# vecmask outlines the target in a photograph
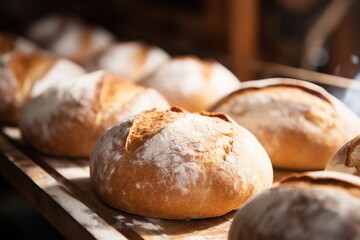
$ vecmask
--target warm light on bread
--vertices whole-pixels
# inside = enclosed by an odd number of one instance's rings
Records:
[[[218,62],[214,61],[208,61],[200,59],[194,56],[184,56],[171,59],[160,66],[154,73],[147,77],[142,81],[140,83],[146,86],[155,88],[173,105],[181,106],[190,111],[204,111],[218,100],[224,96],[240,87],[240,82],[231,72]]]
[[[232,117],[235,121],[249,130],[257,137],[267,151],[275,168],[306,170],[324,169],[327,163],[339,147],[360,133],[360,118],[346,106],[319,86],[303,81],[291,79],[266,79],[243,83],[241,89],[234,92],[221,100],[211,108],[211,111],[223,112]]]
[[[107,128],[126,117],[151,108],[167,109],[169,106],[166,100],[153,89],[148,89],[121,78],[107,71],[97,71],[79,77],[74,79],[69,79],[50,89],[28,103],[25,108],[21,116],[20,127],[23,139],[28,144],[38,150],[49,154],[61,156],[84,157],[89,155],[97,139]]]
[[[127,119],[109,129],[97,142],[90,157],[90,176],[93,187],[102,200],[110,205],[126,212],[147,216],[174,219],[203,218],[219,216],[238,208],[248,199],[257,193],[271,186],[273,179],[273,170],[269,159],[264,149],[252,134],[231,120],[226,115],[205,112],[200,114],[190,113],[178,108],[165,111],[150,110]]]
[[[21,111],[25,103],[30,99],[38,95],[44,91],[49,87],[60,82],[65,78],[77,76],[84,74],[85,70],[77,64],[65,59],[58,59],[50,55],[40,52],[27,53],[18,51],[16,51],[3,55],[0,59],[0,120],[9,124],[17,124],[18,122]]]
[[[332,171],[336,171],[350,174],[355,175],[360,177],[360,135],[359,135],[353,139],[345,144],[337,151],[333,157],[328,163],[325,169],[325,170]]]

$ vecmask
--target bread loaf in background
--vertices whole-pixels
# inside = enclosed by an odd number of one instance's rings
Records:
[[[27,28],[27,35],[30,39],[39,44],[43,47],[47,47],[53,42],[62,34],[64,30],[73,26],[80,25],[82,24],[80,19],[73,16],[56,13],[52,14],[46,15],[37,19],[29,24]]]
[[[204,111],[218,100],[224,96],[240,87],[240,82],[231,72],[218,62],[214,61],[208,61],[200,59],[194,56],[184,56],[171,59],[160,66],[154,73],[147,77],[142,81],[140,83],[148,87],[156,88],[171,104],[180,106],[190,111]]]
[[[116,75],[106,71],[97,71],[73,79],[69,79],[43,93],[36,98],[32,99],[26,106],[21,116],[20,127],[23,139],[27,144],[40,151],[51,155],[77,157],[85,157],[89,155],[98,137],[109,127],[122,119],[145,110],[154,108],[165,109],[169,108],[167,101],[158,93],[152,89],[148,89],[121,78]]]
[[[146,44],[142,42],[138,41],[131,41],[129,42],[119,42],[109,47],[102,53],[97,57],[94,63],[90,67],[97,69],[106,69],[118,74],[135,82],[139,82],[141,79],[150,74],[170,58],[169,54],[162,49],[158,47]]]
[[[327,239],[327,240],[350,239],[360,239],[360,203],[360,178],[346,174],[333,172],[319,171],[306,173],[291,175],[283,179],[279,184],[272,188],[264,191],[248,201],[236,214],[229,231],[228,240],[246,239],[257,240],[271,240],[275,239],[290,240]]]
[[[249,130],[257,137],[268,153],[275,168],[280,168],[296,170],[309,170],[324,169],[327,163],[341,146],[360,133],[360,119],[346,106],[319,86],[308,82],[292,79],[267,79],[243,83],[241,89],[226,96],[212,107],[211,111],[223,112],[232,117],[235,121]]]
[[[9,52],[15,51],[19,51],[27,53],[30,53],[36,50],[37,48],[36,44],[27,39],[23,38],[24,37],[17,36],[10,34],[4,33],[0,33],[0,56]]]
[[[0,121],[10,124],[18,124],[19,116],[24,105],[28,100],[38,95],[54,84],[56,84],[65,78],[77,76],[84,74],[85,70],[78,65],[68,60],[55,58],[55,57],[44,52],[37,51],[32,53],[28,53],[17,51],[13,51],[0,57]]]
[[[102,27],[83,23],[81,20],[74,17],[57,14],[51,14],[53,15],[46,16],[36,21],[29,26],[28,33],[29,37],[40,44],[45,48],[57,54],[62,57],[68,58],[82,65],[93,59],[98,54],[107,47],[112,44],[115,38],[112,34]]]
[[[178,108],[165,111],[150,110],[129,118],[112,127],[98,140],[90,157],[90,179],[95,190],[101,199],[113,207],[126,212],[147,216],[174,219],[203,218],[219,216],[238,208],[249,198],[272,185],[273,177],[273,170],[268,156],[263,148],[252,134],[222,114],[210,113],[205,113],[200,114],[190,113]]]
[[[359,135],[353,139],[345,144],[337,151],[333,157],[328,163],[325,169],[325,170],[332,171],[336,171],[350,174],[355,175],[360,177],[360,135]]]

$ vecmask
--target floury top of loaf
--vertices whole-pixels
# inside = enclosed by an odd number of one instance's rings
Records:
[[[223,112],[230,116],[238,123],[246,128],[256,136],[267,151],[275,168],[281,168],[303,170],[323,169],[339,147],[360,133],[360,119],[344,104],[317,85],[308,82],[292,79],[265,79],[243,83],[240,89],[223,98],[210,109],[214,111]]]
[[[145,110],[154,108],[165,109],[169,108],[167,101],[158,93],[154,90],[143,87],[119,77],[107,71],[102,70],[87,74],[74,79],[68,79],[62,83],[50,89],[28,103],[21,116],[20,127],[24,140],[31,146],[38,150],[49,154],[61,156],[84,157],[89,155],[94,144],[97,139],[106,129],[122,119]]]
[[[94,189],[103,200],[115,208],[128,212],[146,216],[177,219],[192,218],[202,218],[219,216],[238,208],[249,198],[258,192],[271,186],[273,179],[272,167],[269,158],[263,148],[252,134],[222,114],[210,113],[190,113],[178,108],[165,111],[150,110],[129,118],[109,129],[97,142],[90,157],[90,176]]]

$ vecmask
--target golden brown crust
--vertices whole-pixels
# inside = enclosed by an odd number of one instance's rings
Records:
[[[255,92],[258,90],[264,90],[267,88],[276,88],[281,89],[281,88],[285,89],[292,88],[299,89],[323,100],[329,102],[327,103],[333,104],[331,98],[329,98],[329,94],[327,93],[321,88],[309,83],[293,79],[279,78],[274,79],[267,79],[266,83],[263,81],[259,84],[258,80],[245,82],[241,87],[241,88],[231,93],[220,100],[212,106],[209,110],[211,111],[217,108],[221,105],[227,102],[227,101],[235,96],[242,94],[248,91],[251,92]]]
[[[210,117],[181,111],[181,108],[162,112],[154,110],[146,112],[125,121],[109,129],[98,141],[90,157],[90,173],[92,183],[100,198],[112,206],[127,212],[148,216],[174,219],[193,218],[201,218],[219,216],[239,207],[251,196],[272,184],[272,168],[269,160],[264,150],[254,137],[247,131],[236,124],[214,116]]]
[[[244,83],[241,89],[229,95],[213,106],[210,110],[226,113],[241,125],[245,127],[255,135],[266,149],[273,163],[274,167],[288,169],[308,170],[323,169],[339,147],[356,133],[360,133],[360,121],[358,117],[323,89],[313,84],[297,80],[283,79],[267,79]]]
[[[52,67],[56,60],[55,58],[48,55],[40,54],[39,53],[25,54],[20,52],[16,52],[12,57],[9,63],[9,66],[12,70],[15,78],[18,82],[19,87],[24,96],[29,96],[32,85],[38,80],[40,80],[51,67]]]
[[[154,109],[152,110],[146,111],[142,114],[138,115],[134,118],[132,128],[131,126],[127,139],[126,137],[125,150],[128,152],[134,152],[140,145],[163,129],[164,127],[178,119],[186,115],[185,113],[181,113],[174,111],[168,110],[178,114],[173,114],[169,115],[168,112],[159,112]]]
[[[328,163],[325,169],[325,170],[336,171],[347,173],[358,176],[360,176],[360,135],[359,135],[353,139],[345,144],[339,149]]]
[[[30,97],[31,90],[34,84],[41,79],[52,66],[55,63],[56,59],[50,56],[40,53],[35,52],[33,53],[25,53],[16,51],[3,57],[1,61],[3,62],[1,72],[2,84],[0,86],[0,102],[2,102],[2,106],[0,110],[0,120],[13,124],[17,124],[23,105],[27,102]]]
[[[89,155],[95,142],[104,131],[110,126],[129,115],[135,114],[146,109],[157,107],[161,108],[168,107],[166,100],[159,95],[145,95],[148,91],[143,87],[123,79],[111,73],[103,71],[98,71],[78,78],[69,80],[34,99],[27,105],[22,116],[20,126],[23,136],[24,141],[33,147],[45,153],[58,156],[85,157]],[[150,107],[143,104],[136,104],[136,101],[141,98],[146,99],[147,102],[151,102]],[[150,99],[154,96],[154,100]]]
[[[165,63],[161,66],[152,74],[145,78],[142,82],[143,85],[154,88],[164,95],[172,105],[178,105],[183,107],[190,111],[195,112],[207,110],[212,104],[231,92],[239,88],[240,82],[232,73],[218,62],[211,60],[204,60],[192,55],[187,56],[178,56]]]

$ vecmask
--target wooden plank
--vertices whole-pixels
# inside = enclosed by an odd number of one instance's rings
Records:
[[[10,143],[8,139],[2,134],[0,134],[0,174],[22,194],[27,200],[31,204],[61,233],[68,239],[125,239],[124,235],[116,229],[108,224],[101,218],[80,201],[72,196],[69,191],[35,162],[22,153]],[[138,236],[134,235],[134,237],[141,238]],[[130,231],[128,235],[132,235]]]

